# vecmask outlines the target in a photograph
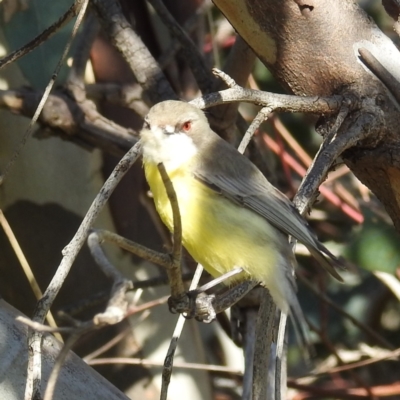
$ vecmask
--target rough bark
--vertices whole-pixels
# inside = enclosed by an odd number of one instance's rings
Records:
[[[343,154],[344,160],[358,178],[373,191],[385,206],[398,231],[400,231],[400,144],[398,131],[399,111],[400,107],[391,94],[392,88],[386,86],[362,64],[359,58],[358,47],[367,48],[391,74],[399,79],[400,54],[392,42],[377,27],[373,21],[355,2],[347,0],[338,0],[333,2],[326,0],[284,0],[280,1],[250,0],[214,0],[214,2],[284,88],[297,95],[320,95],[345,94],[368,100],[370,110],[362,109],[350,114],[342,129],[348,129],[356,119],[354,113],[383,113],[383,123],[376,133]]]

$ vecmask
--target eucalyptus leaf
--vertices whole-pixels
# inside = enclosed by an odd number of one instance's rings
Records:
[[[73,4],[73,0],[59,0],[55,1],[47,0],[31,0],[26,3],[26,7],[15,12],[8,21],[2,21],[3,30],[6,38],[9,51],[15,50],[21,47],[30,41],[60,18],[68,9]],[[44,43],[25,56],[19,59],[17,62],[22,72],[33,88],[43,89],[47,84],[50,79],[59,59],[60,59],[66,43],[70,37],[73,25],[73,20],[68,25],[64,27]],[[68,70],[68,66],[63,66],[60,72],[57,82],[61,83],[65,80]]]

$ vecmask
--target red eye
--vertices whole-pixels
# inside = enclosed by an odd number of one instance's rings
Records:
[[[186,121],[182,126],[182,130],[186,132],[187,132],[191,129],[192,123],[191,121]]]

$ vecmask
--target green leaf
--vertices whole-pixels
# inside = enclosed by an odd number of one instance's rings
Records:
[[[69,0],[30,0],[24,10],[20,10],[12,15],[11,19],[7,22],[2,22],[4,32],[8,45],[9,51],[13,51],[23,46],[59,19],[68,9],[72,5],[73,1]],[[50,79],[72,30],[73,20],[70,23],[45,42],[30,53],[18,60],[17,62],[27,80],[35,89],[43,89],[47,84]],[[64,65],[57,80],[58,84],[66,79],[68,68]]]
[[[400,264],[400,239],[394,227],[381,222],[374,222],[370,220],[366,220],[361,230],[357,234],[357,239],[352,242],[347,251],[350,258],[361,267],[370,271],[382,271],[390,273],[394,273]]]

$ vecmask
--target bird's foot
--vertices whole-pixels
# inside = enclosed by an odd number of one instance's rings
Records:
[[[206,323],[212,322],[216,317],[216,312],[213,303],[215,299],[215,295],[209,295],[203,292],[199,292],[196,290],[187,292],[180,297],[169,297],[168,304],[169,308],[172,313],[178,313],[182,314],[186,319],[195,318],[199,321]]]

